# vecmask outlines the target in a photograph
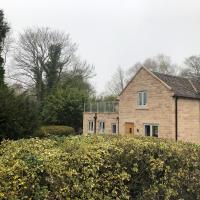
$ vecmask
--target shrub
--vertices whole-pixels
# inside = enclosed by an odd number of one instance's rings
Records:
[[[73,128],[68,126],[50,125],[48,126],[43,126],[36,132],[36,136],[42,137],[55,136],[64,136],[75,135],[75,132]]]
[[[123,200],[127,199],[146,200],[155,200],[153,199],[165,200],[184,199],[189,200],[200,199],[200,145],[177,143],[158,139],[144,138],[99,137],[86,137],[76,136],[74,137],[67,137],[56,140],[52,139],[26,139],[15,141],[4,141],[0,147],[0,199],[78,199],[92,199],[96,200],[105,199],[114,199]]]

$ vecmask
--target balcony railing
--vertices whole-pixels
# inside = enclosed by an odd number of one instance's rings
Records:
[[[114,113],[118,112],[119,103],[117,101],[111,102],[106,102],[102,101],[104,102],[90,102],[84,103],[84,112],[93,112],[97,113],[101,112],[106,113]]]

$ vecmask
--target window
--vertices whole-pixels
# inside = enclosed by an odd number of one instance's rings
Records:
[[[112,124],[111,125],[112,133],[115,134],[117,133],[117,127],[115,123],[114,123]]]
[[[105,129],[105,122],[104,121],[100,121],[99,124],[99,133],[104,133]]]
[[[158,137],[158,125],[148,124],[143,125],[145,126],[145,136],[147,136]]]
[[[90,133],[94,132],[94,121],[90,120],[92,121],[89,121],[89,127],[88,125],[89,129],[88,127]]]
[[[143,106],[147,105],[147,92],[145,91],[140,91],[142,92],[138,92],[138,104],[139,106]]]

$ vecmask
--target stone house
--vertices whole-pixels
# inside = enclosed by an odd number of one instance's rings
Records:
[[[92,133],[108,134],[131,135],[151,136],[191,142],[200,142],[200,83],[198,80],[168,75],[150,71],[144,67],[141,67],[119,96],[118,102],[111,103],[99,102],[91,104],[87,110],[85,105],[85,111],[83,114],[83,134]]]

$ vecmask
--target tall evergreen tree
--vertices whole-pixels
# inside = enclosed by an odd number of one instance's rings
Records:
[[[4,19],[4,14],[2,10],[0,10],[0,86],[4,84],[4,74],[5,72],[3,67],[3,63],[4,61],[1,55],[2,50],[3,48],[3,42],[6,36],[6,34],[9,30],[9,28],[7,24]]]

